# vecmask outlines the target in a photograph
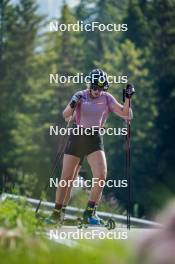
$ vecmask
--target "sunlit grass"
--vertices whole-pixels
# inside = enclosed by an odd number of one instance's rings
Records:
[[[79,264],[82,263],[103,264],[107,263],[112,264],[116,263],[129,264],[135,263],[132,258],[133,258],[131,253],[126,245],[125,241],[109,240],[81,240],[75,242],[71,247],[50,241],[43,237],[39,231],[44,231],[44,225],[38,225],[38,222],[33,211],[24,200],[14,201],[8,200],[0,203],[0,259],[3,260],[2,264],[12,263],[16,264],[23,263],[35,263],[39,264],[52,263],[64,263],[62,264],[75,263]]]

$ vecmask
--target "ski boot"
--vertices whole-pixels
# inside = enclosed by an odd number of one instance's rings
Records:
[[[65,215],[65,209],[58,209],[60,210],[54,209],[52,213],[49,217],[44,219],[44,222],[49,225],[55,226],[59,225],[60,227],[63,223]]]
[[[102,219],[98,216],[96,211],[96,207],[93,208],[89,207],[84,211],[83,218],[84,222],[89,225],[95,225],[100,226],[98,225],[103,225],[104,223],[103,219]]]
[[[115,221],[111,218],[110,218],[106,221],[105,221],[98,216],[96,211],[96,207],[94,208],[89,207],[84,211],[83,218],[84,219],[80,218],[77,219],[78,223],[78,228],[80,229],[84,227],[87,228],[89,226],[97,226],[106,227],[108,230],[115,229],[116,223],[115,225]]]
[[[87,228],[87,227],[92,225],[93,226],[102,226],[104,225],[104,221],[97,215],[96,211],[96,207],[92,208],[93,207],[87,207],[87,209],[85,210],[83,214],[83,218],[78,218],[78,228],[82,228],[83,227]]]

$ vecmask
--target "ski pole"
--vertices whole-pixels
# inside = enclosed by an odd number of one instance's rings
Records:
[[[131,214],[132,192],[132,187],[131,170],[131,121],[129,120],[127,120],[127,132],[128,130],[127,137],[127,171],[128,187],[128,204],[127,221],[127,228],[130,229],[131,223],[131,219],[130,221]],[[130,112],[131,104],[131,98],[129,98],[129,110]]]
[[[64,147],[60,148],[58,146],[58,152],[57,150],[56,156],[53,162],[49,172],[49,178],[52,178],[59,163],[62,157],[66,147],[68,140],[68,136],[63,143],[62,146]],[[40,199],[35,211],[35,215],[37,215],[38,212],[42,202],[42,198],[40,196]],[[66,129],[66,131],[69,127],[72,120],[72,119],[75,109],[74,110],[71,117],[70,118],[67,124]],[[47,183],[44,188],[44,192],[45,191],[47,192],[49,184]]]
[[[131,175],[131,143],[130,145],[131,137],[131,122],[130,120],[126,120],[127,134],[125,138],[125,169],[124,169],[126,180],[127,178],[128,185],[127,206],[127,229],[130,229],[131,223],[130,219],[131,213],[131,198],[132,194],[131,189],[132,182]],[[125,93],[126,89],[123,89],[123,102],[125,102]],[[131,103],[131,98],[129,98],[129,111],[130,113]]]

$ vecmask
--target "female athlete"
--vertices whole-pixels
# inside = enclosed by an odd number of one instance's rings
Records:
[[[88,224],[97,225],[101,225],[101,220],[97,214],[96,209],[101,197],[103,189],[99,183],[102,180],[106,181],[107,173],[107,166],[103,142],[103,136],[100,135],[98,128],[102,128],[104,125],[110,112],[114,113],[118,116],[126,120],[130,120],[132,117],[132,111],[129,104],[129,99],[131,98],[135,91],[133,86],[128,84],[125,93],[125,97],[126,97],[124,105],[120,104],[111,94],[107,92],[109,85],[107,78],[107,74],[103,71],[99,69],[93,69],[89,75],[90,83],[87,89],[75,93],[63,112],[63,117],[67,120],[75,114],[75,127],[81,128],[81,133],[78,135],[71,134],[67,143],[63,159],[63,164],[61,176],[61,180],[67,183],[75,179],[79,171],[82,162],[85,156],[86,156],[94,178],[96,178],[95,183],[91,190],[88,203],[83,215],[84,221]],[[55,207],[49,219],[49,222],[54,224],[58,222],[62,222],[63,220],[65,208],[69,200],[70,196],[71,186],[67,184],[65,187],[59,185],[56,192],[56,200]],[[94,134],[93,132],[93,127],[96,127]]]

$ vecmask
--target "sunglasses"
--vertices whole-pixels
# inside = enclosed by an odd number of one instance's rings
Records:
[[[96,85],[92,85],[91,89],[94,91],[103,91],[104,89],[104,87],[100,87]]]

